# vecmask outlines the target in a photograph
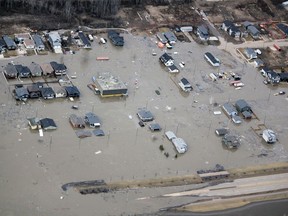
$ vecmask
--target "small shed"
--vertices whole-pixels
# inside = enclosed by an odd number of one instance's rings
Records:
[[[101,129],[97,129],[93,130],[94,135],[97,136],[104,136],[105,134],[103,130]]]
[[[69,121],[72,126],[72,127],[77,128],[85,128],[85,121],[80,117],[74,114],[71,114],[69,118]]]
[[[235,103],[235,106],[237,111],[243,113],[245,111],[252,113],[252,110],[250,106],[245,100],[241,99],[239,101],[238,99]]]
[[[236,124],[241,124],[242,123],[242,119],[237,115],[233,115],[235,116],[232,116],[232,121]]]
[[[246,119],[251,119],[252,117],[252,116],[251,112],[245,111],[243,113],[242,111],[243,118]]]
[[[39,128],[39,126],[40,122],[39,124],[40,119],[35,117],[33,118],[28,118],[27,121],[28,119],[28,124],[32,130],[40,129]]]
[[[142,120],[143,122],[152,121],[153,121],[154,117],[152,113],[150,111],[143,109],[141,109],[137,114],[137,115],[141,121]]]
[[[42,128],[45,130],[53,130],[57,129],[57,127],[53,119],[49,118],[44,118],[40,120],[41,129]]]
[[[161,131],[161,126],[157,123],[153,123],[149,125],[149,129],[154,132],[155,131]]]
[[[229,130],[225,128],[219,128],[221,129],[216,129],[215,131],[216,135],[221,136],[223,136],[229,133]]]
[[[91,137],[92,135],[93,134],[89,131],[85,130],[79,130],[75,131],[75,132],[78,138],[82,138]]]

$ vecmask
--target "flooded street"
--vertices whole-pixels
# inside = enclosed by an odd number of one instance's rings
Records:
[[[73,54],[56,54],[28,56],[15,58],[12,62],[28,65],[33,61],[40,64],[55,61],[63,63],[67,66],[69,76],[77,76],[71,81],[81,92],[80,98],[73,101],[61,98],[48,101],[42,99],[30,100],[24,103],[16,102],[11,93],[13,89],[1,74],[0,83],[0,116],[2,124],[0,126],[1,139],[0,150],[0,215],[46,216],[57,215],[67,216],[78,215],[121,215],[151,213],[165,207],[178,205],[192,201],[191,196],[174,201],[170,198],[158,198],[138,200],[142,197],[157,197],[169,192],[176,191],[180,188],[165,188],[143,189],[103,194],[83,196],[72,190],[63,193],[61,186],[68,182],[102,179],[108,182],[127,180],[155,178],[165,176],[185,175],[220,164],[227,168],[238,167],[284,161],[288,159],[288,125],[287,100],[286,96],[273,96],[281,90],[287,91],[287,84],[271,88],[263,84],[263,77],[256,69],[239,61],[226,52],[211,46],[204,46],[194,43],[184,43],[178,42],[173,50],[167,50],[175,59],[177,66],[181,61],[185,61],[185,66],[176,77],[160,64],[159,58],[164,52],[155,45],[156,38],[135,36],[124,34],[125,44],[122,48],[113,47],[109,40],[104,46],[94,42],[92,50],[81,50]],[[106,71],[120,78],[128,87],[129,97],[101,98],[90,90],[86,85],[92,82],[92,77]],[[93,112],[100,118],[105,136],[101,137],[92,136],[79,140],[69,122],[69,115],[75,114],[83,117],[88,112]],[[243,121],[241,125],[234,125],[223,112],[219,105],[229,101],[233,103],[239,99],[246,99],[260,120]],[[227,127],[241,137],[241,147],[234,152],[222,148],[221,139],[215,135],[215,129]],[[54,131],[45,132],[41,138],[38,133],[29,129],[27,117],[53,118],[58,128]],[[136,114],[139,108],[146,108],[151,111],[162,128],[162,132],[151,132],[147,125],[143,128],[139,126]],[[218,80],[213,82],[208,75],[219,70],[225,72],[239,73],[245,86],[239,90],[229,86],[229,80]],[[277,133],[279,140],[275,145],[268,145],[252,131],[251,127],[254,127],[263,122]],[[171,130],[179,137],[183,138],[188,145],[188,152],[175,158],[176,150],[164,135],[166,130]],[[184,77],[188,78],[194,89],[190,94],[184,94],[174,82]],[[211,67],[204,59],[203,54],[208,51],[216,55],[222,62],[220,69]],[[11,59],[0,60],[1,70]],[[109,61],[97,61],[96,57],[109,57]],[[213,111],[221,111],[222,115],[215,115]],[[164,152],[160,151],[159,145],[164,146]],[[79,109],[72,109],[72,105],[77,105]],[[164,156],[165,151],[169,153],[169,157]],[[188,185],[181,188],[186,191]],[[154,57],[151,53],[158,53]],[[160,93],[156,94],[157,89]]]

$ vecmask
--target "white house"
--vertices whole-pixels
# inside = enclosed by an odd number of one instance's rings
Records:
[[[206,52],[204,55],[205,59],[213,66],[218,67],[220,66],[220,60],[213,55],[209,52]]]
[[[189,82],[186,78],[182,78],[179,83],[178,83],[181,89],[185,92],[189,92],[193,90],[193,89],[190,83]]]
[[[159,60],[166,66],[168,66],[166,67],[170,66],[174,65],[174,60],[171,56],[166,53],[165,53],[161,56],[160,56]]]
[[[53,32],[49,32],[49,38],[48,40],[55,53],[62,53],[61,38],[58,32],[54,31]]]

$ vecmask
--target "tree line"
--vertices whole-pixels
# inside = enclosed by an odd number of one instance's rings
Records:
[[[193,0],[0,0],[0,8],[3,10],[17,12],[24,12],[32,14],[47,14],[58,15],[69,20],[74,16],[77,16],[78,13],[88,13],[94,16],[100,18],[104,18],[116,14],[119,9],[121,5],[130,5],[128,6],[149,4],[160,5],[168,4],[172,2],[179,3],[189,3]]]

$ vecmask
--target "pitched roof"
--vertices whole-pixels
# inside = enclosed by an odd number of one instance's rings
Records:
[[[76,86],[65,86],[65,89],[67,92],[68,97],[69,95],[80,96],[80,92]]]
[[[58,63],[54,61],[51,61],[50,64],[54,70],[55,71],[65,71],[67,68],[64,64]]]
[[[248,26],[247,29],[251,34],[255,36],[261,32],[254,26],[252,25],[250,26]]]
[[[14,64],[10,63],[8,63],[5,68],[5,73],[9,76],[15,76],[16,77],[18,73],[18,72]]]
[[[37,34],[33,34],[31,35],[36,45],[36,47],[38,47],[43,46],[44,48],[44,44],[40,35]]]
[[[100,123],[100,119],[98,117],[98,115],[97,117],[94,113],[90,112],[87,112],[89,113],[86,113],[85,117],[86,121],[90,124],[95,124],[96,122],[96,124]]]
[[[160,56],[160,60],[165,63],[169,61],[170,60],[174,61],[172,60],[174,60],[173,57],[166,53],[164,53],[164,54]]]
[[[53,129],[57,129],[57,127],[53,119],[49,118],[44,118],[39,121],[41,125],[41,126],[44,130]]]
[[[288,25],[286,25],[282,23],[277,23],[279,24],[276,24],[278,28],[282,31],[283,31],[283,32],[287,37],[288,33]]]

